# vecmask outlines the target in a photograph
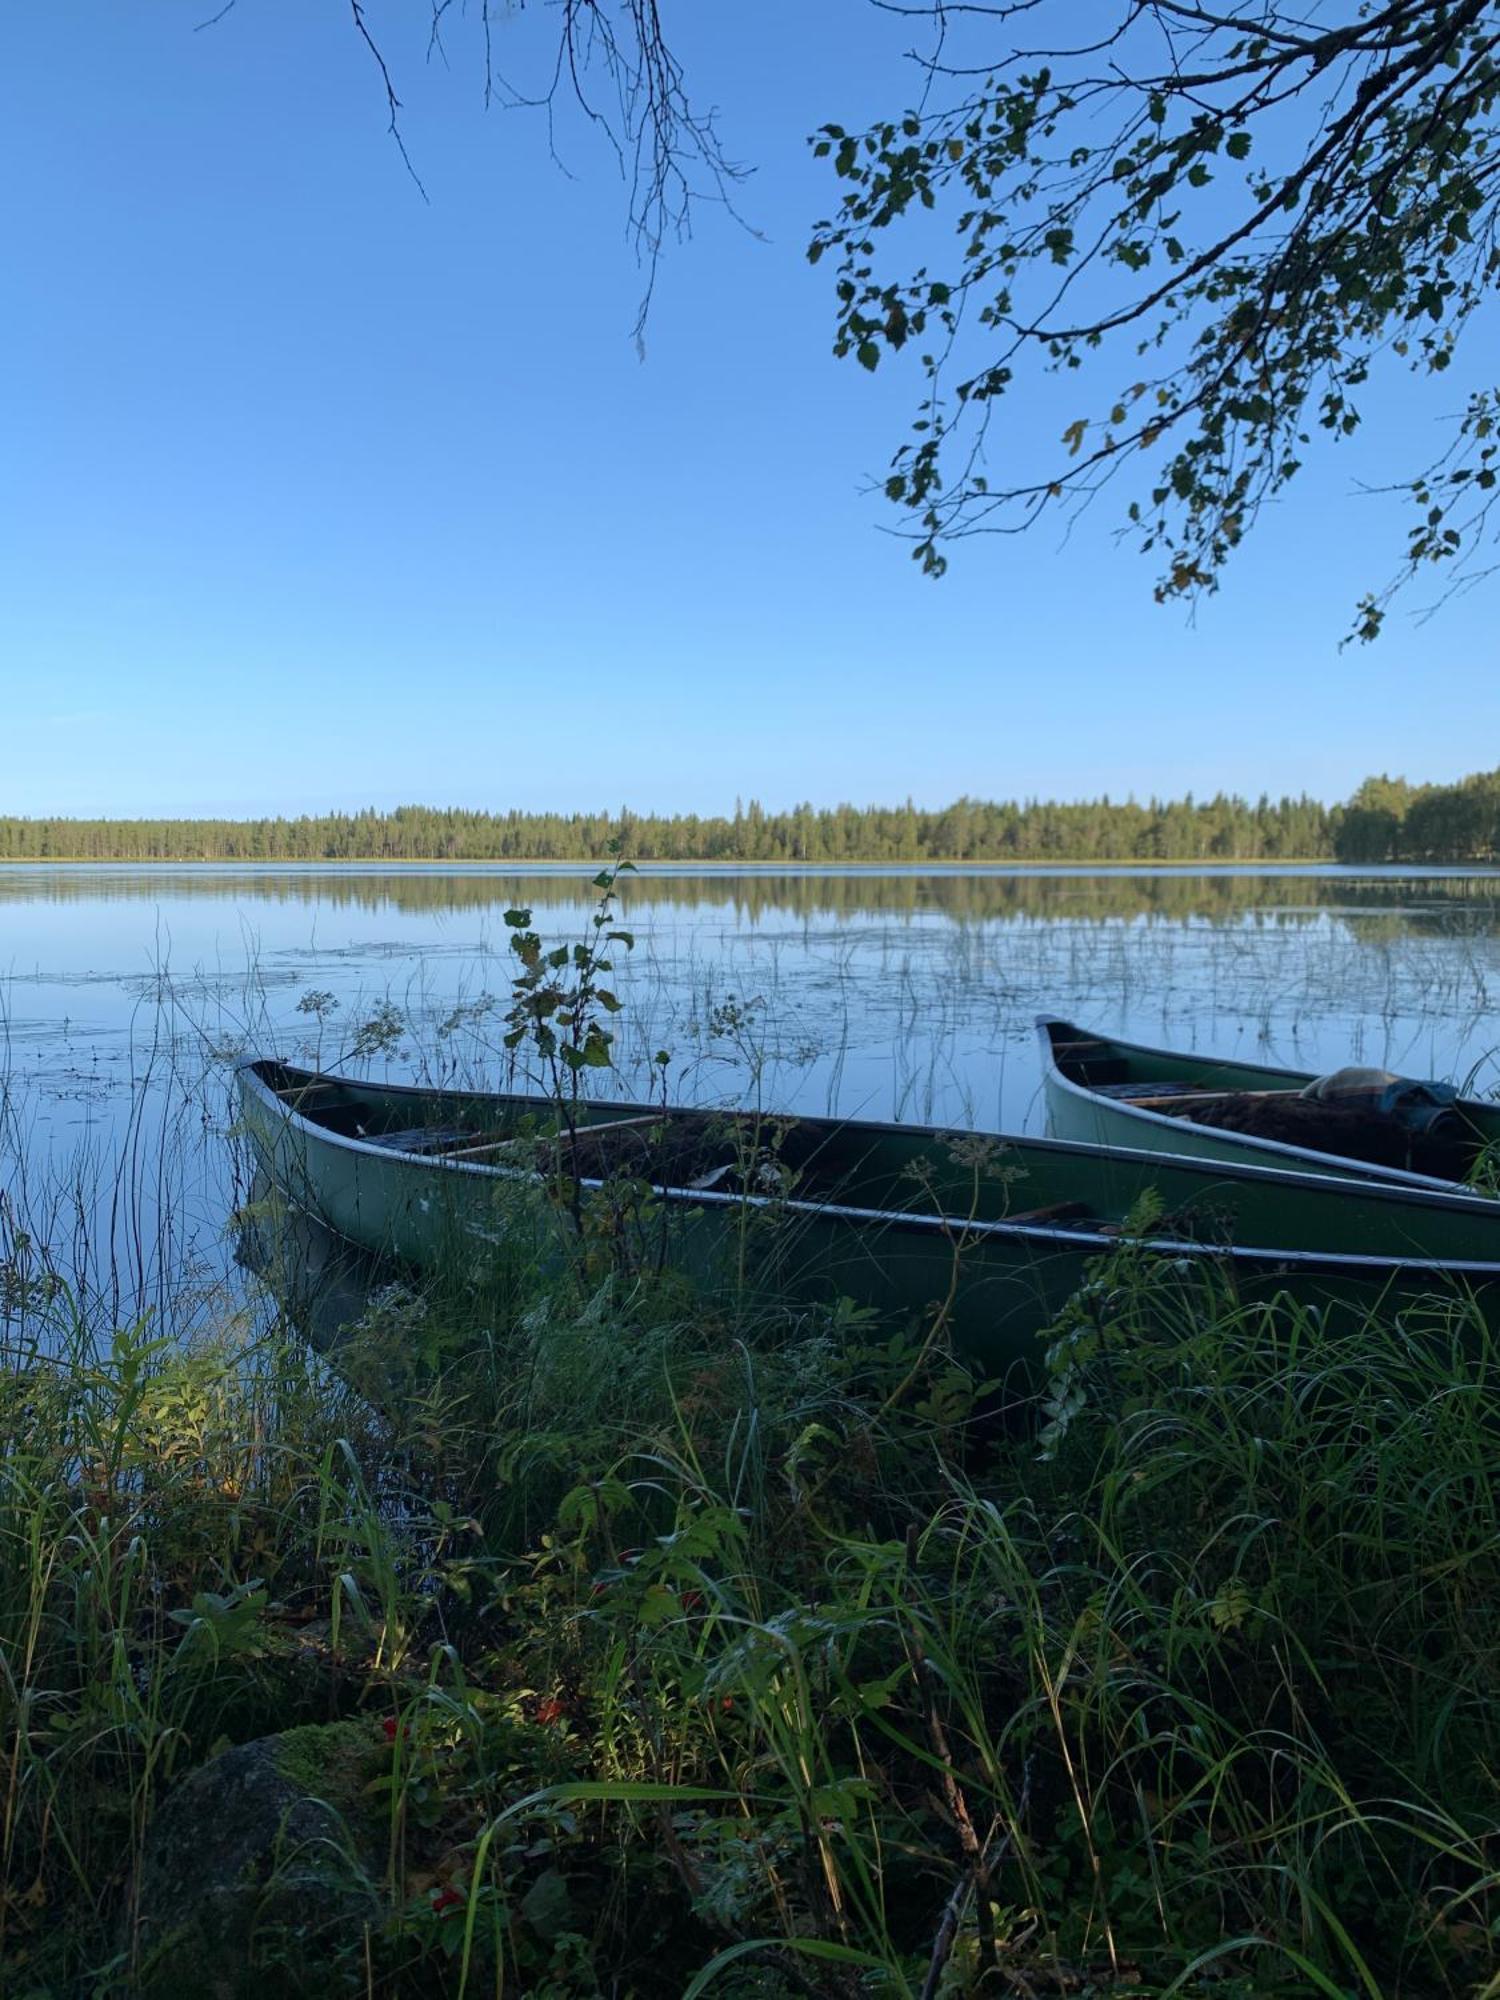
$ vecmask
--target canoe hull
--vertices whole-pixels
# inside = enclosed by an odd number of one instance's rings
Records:
[[[796,1121],[826,1149],[842,1142],[848,1171],[836,1199],[772,1198],[685,1188],[658,1189],[653,1249],[707,1285],[732,1287],[743,1304],[850,1300],[889,1319],[940,1330],[987,1374],[1000,1378],[1035,1361],[1038,1334],[1087,1280],[1095,1260],[1118,1248],[1120,1222],[1149,1194],[1158,1205],[1148,1244],[1190,1290],[1206,1285],[1249,1301],[1285,1294],[1321,1308],[1366,1312],[1440,1294],[1500,1301],[1500,1233],[1500,1203],[1177,1157],[1150,1152],[822,1120]],[[285,1200],[366,1253],[423,1270],[477,1271],[497,1257],[546,1264],[569,1255],[571,1223],[531,1174],[393,1149],[352,1131],[324,1130],[260,1074],[312,1076],[256,1063],[240,1071],[242,1122],[262,1168]],[[537,1099],[473,1098],[313,1078],[395,1125],[421,1107],[435,1124],[469,1112],[480,1122],[537,1111]],[[1090,1219],[1070,1224],[1016,1218],[1053,1214],[1068,1193],[1085,1195]],[[595,1106],[590,1118],[671,1116],[642,1106]],[[922,1174],[935,1212],[902,1212]]]

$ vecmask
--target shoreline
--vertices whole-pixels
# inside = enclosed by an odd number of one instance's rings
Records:
[[[1070,870],[1091,873],[1265,873],[1318,870],[1342,874],[1401,872],[1500,873],[1500,858],[1468,861],[1341,861],[1334,857],[1276,857],[1241,859],[1208,856],[1189,859],[1054,857],[1010,860],[929,857],[921,860],[867,860],[825,861],[653,858],[634,862],[631,872],[639,874],[918,875],[939,871],[1024,875]],[[610,866],[609,857],[541,858],[308,857],[283,859],[223,857],[138,858],[61,856],[0,857],[0,870],[60,868],[257,871],[438,871],[452,873],[495,871],[515,873],[574,872]]]

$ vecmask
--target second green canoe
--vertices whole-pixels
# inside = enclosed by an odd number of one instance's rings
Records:
[[[1087,1144],[1150,1150],[1474,1197],[1481,1192],[1465,1178],[1491,1149],[1500,1165],[1500,1104],[1459,1097],[1449,1086],[1424,1084],[1372,1070],[1343,1070],[1330,1077],[1137,1044],[1046,1015],[1036,1020],[1049,1130],[1060,1138]]]

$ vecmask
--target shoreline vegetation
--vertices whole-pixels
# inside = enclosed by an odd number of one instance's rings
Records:
[[[1043,1391],[1034,1423],[998,1427],[940,1325],[891,1325],[839,1304],[794,1310],[674,1271],[619,1263],[615,1190],[584,1207],[574,1256],[548,1268],[503,1256],[371,1285],[331,1369],[306,1349],[296,1308],[254,1326],[233,1317],[187,1345],[84,1320],[21,1244],[0,1258],[0,1766],[0,1985],[29,2000],[219,1993],[648,2000],[666,1992],[725,2000],[949,2000],[989,1991],[1135,1996],[1492,1995],[1499,1888],[1500,1659],[1500,1356],[1484,1324],[1451,1304],[1341,1330],[1289,1305],[1245,1308],[1212,1282],[1192,1297],[1124,1242],[1036,1344]]]
[[[1448,865],[1494,861],[1500,853],[1499,771],[1472,775],[1451,785],[1416,785],[1383,776],[1366,780],[1347,803],[1328,805],[1303,795],[1251,801],[1232,795],[1164,801],[992,802],[963,798],[937,811],[914,806],[766,809],[754,800],[727,816],[504,812],[416,806],[289,818],[148,820],[0,817],[0,862],[267,863],[590,864],[627,851],[638,864],[743,867],[1038,865],[1162,866],[1409,862]]]

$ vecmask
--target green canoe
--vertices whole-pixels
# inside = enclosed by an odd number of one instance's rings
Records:
[[[1311,1304],[1393,1309],[1419,1298],[1479,1296],[1488,1314],[1500,1297],[1500,1206],[1472,1196],[1037,1139],[949,1133],[887,1124],[595,1103],[582,1108],[574,1168],[585,1190],[598,1190],[604,1176],[631,1175],[652,1185],[652,1250],[686,1270],[770,1296],[855,1301],[893,1315],[927,1318],[940,1308],[956,1344],[995,1376],[1034,1353],[1034,1336],[1088,1277],[1090,1261],[1120,1246],[1122,1225],[1148,1193],[1159,1206],[1144,1243],[1189,1285],[1227,1283],[1246,1300],[1286,1293]],[[547,1099],[363,1083],[264,1060],[240,1067],[242,1123],[270,1180],[286,1200],[362,1250],[421,1268],[494,1249],[546,1258],[572,1226],[542,1182],[557,1148]]]
[[[1333,1077],[1144,1046],[1084,1029],[1062,1019],[1042,1016],[1037,1021],[1049,1130],[1059,1138],[1086,1144],[1158,1151],[1209,1160],[1238,1162],[1473,1197],[1463,1177],[1487,1148],[1500,1148],[1500,1105],[1458,1097],[1445,1087],[1414,1084],[1374,1071],[1343,1071]],[[1333,1096],[1311,1104],[1309,1097],[1346,1079],[1384,1079],[1389,1092],[1416,1097],[1426,1129],[1412,1129],[1395,1113],[1350,1111]],[[1226,1129],[1211,1120],[1243,1117],[1252,1129]],[[1379,1082],[1355,1083],[1373,1104]],[[1434,1091],[1447,1093],[1442,1103],[1425,1102]],[[1298,1138],[1266,1135],[1279,1129]]]

